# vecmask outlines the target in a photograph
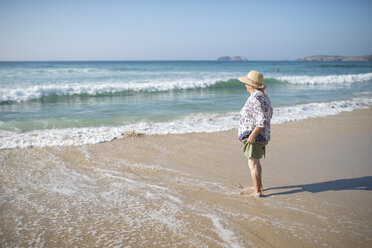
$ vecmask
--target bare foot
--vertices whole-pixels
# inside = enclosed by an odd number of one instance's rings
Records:
[[[257,198],[262,197],[262,193],[260,192],[258,193],[252,193],[251,192],[250,197],[255,198]]]
[[[251,191],[254,191],[254,187],[250,186],[252,187],[244,187],[239,183],[238,182],[238,187],[240,191],[240,194],[243,195],[248,194],[252,195]],[[261,192],[262,191],[265,189],[261,188]],[[261,195],[263,194],[261,193],[260,193]]]

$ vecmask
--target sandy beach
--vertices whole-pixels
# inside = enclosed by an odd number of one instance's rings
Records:
[[[256,199],[240,193],[238,184],[249,187],[251,182],[247,161],[242,152],[242,145],[237,140],[237,130],[212,133],[197,133],[177,135],[159,135],[131,137],[93,145],[0,150],[0,246],[5,247],[228,247],[372,247],[372,109],[364,109],[332,116],[304,120],[272,126],[272,139],[267,148],[267,157],[262,160],[263,172],[264,197]]]

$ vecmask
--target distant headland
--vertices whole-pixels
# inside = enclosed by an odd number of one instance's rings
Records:
[[[309,56],[297,59],[297,61],[372,61],[372,55],[362,56],[333,56],[321,55],[317,55],[315,56]]]
[[[216,60],[219,61],[248,61],[247,58],[240,56],[222,56],[224,57],[220,57]]]

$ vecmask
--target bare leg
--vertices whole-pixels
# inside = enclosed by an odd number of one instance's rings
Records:
[[[258,164],[257,168],[259,172],[259,174],[258,172],[259,177],[258,179],[261,191],[261,192],[264,191],[263,185],[262,182],[262,167],[260,163],[260,160],[258,160]],[[250,186],[251,190],[255,190],[254,189],[253,185],[251,188]]]
[[[261,164],[259,159],[258,162],[258,166],[259,174],[258,172],[259,178],[258,177],[259,181],[259,186],[260,192],[261,194],[263,190],[262,177],[262,169]]]
[[[259,159],[251,158],[248,160],[248,164],[251,172],[251,175],[253,183],[253,194],[252,192],[251,196],[261,196],[262,194],[262,168],[260,164],[260,160]]]

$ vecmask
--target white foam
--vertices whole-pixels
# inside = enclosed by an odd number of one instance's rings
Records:
[[[297,105],[289,107],[282,107],[274,109],[275,113],[272,120],[272,124],[280,124],[286,122],[299,120],[317,117],[321,117],[338,114],[342,112],[347,112],[352,111],[356,109],[363,109],[368,108],[368,106],[372,105],[372,98],[355,98],[354,100],[346,101],[338,101],[326,103],[325,102],[319,103],[314,103]]]
[[[315,76],[289,76],[273,77],[279,80],[288,82],[294,84],[312,84],[310,85],[317,84],[349,84],[359,82],[364,82],[372,80],[372,73],[367,73],[363,74],[355,74],[337,75]]]
[[[236,239],[236,237],[233,231],[230,230],[225,228],[222,224],[220,218],[216,216],[211,214],[207,214],[206,217],[210,218],[215,228],[215,230],[221,239],[227,243],[229,245],[226,247],[243,247]]]
[[[134,131],[150,135],[158,134],[162,135],[169,134],[178,134],[198,132],[213,132],[230,130],[236,128],[239,116],[237,112],[223,114],[214,114],[206,113],[189,115],[182,118],[167,122],[141,122],[122,126],[112,127],[71,128],[62,129],[36,130],[30,132],[22,133],[6,131],[0,131],[0,149],[13,148],[17,147],[24,148],[28,147],[63,146],[93,144],[110,141],[116,138],[123,138],[123,133],[129,131]],[[272,124],[276,124],[310,118],[337,114],[342,112],[365,108],[372,105],[372,98],[365,96],[346,101],[340,101],[325,103],[314,103],[275,108]]]
[[[97,128],[70,128],[62,129],[40,130],[35,130],[30,132],[24,133],[20,133],[5,131],[0,131],[0,149],[6,148],[10,148],[21,147],[21,148],[37,146],[37,147],[54,146],[64,146],[75,145],[92,144],[104,142],[113,140],[115,138],[122,138],[122,127],[99,127]]]

